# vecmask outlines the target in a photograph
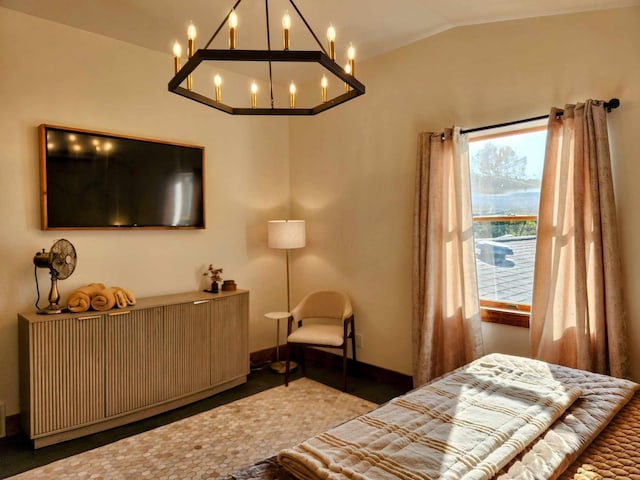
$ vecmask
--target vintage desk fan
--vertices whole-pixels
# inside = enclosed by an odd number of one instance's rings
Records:
[[[36,286],[38,294],[36,305],[39,314],[52,314],[61,313],[64,307],[59,305],[60,297],[57,284],[58,280],[63,280],[69,277],[75,269],[77,260],[77,255],[74,247],[67,239],[59,239],[53,245],[48,253],[43,249],[35,254],[33,259],[36,269]],[[37,268],[49,268],[51,277],[51,285],[48,297],[49,305],[42,310],[38,305],[40,296],[37,278]]]

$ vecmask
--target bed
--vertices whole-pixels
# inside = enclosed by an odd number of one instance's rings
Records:
[[[490,354],[364,414],[231,475],[228,480],[411,479],[557,479],[640,478],[640,394],[636,394],[640,385],[629,381],[514,356]]]

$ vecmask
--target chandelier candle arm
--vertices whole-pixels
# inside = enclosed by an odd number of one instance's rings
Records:
[[[282,20],[283,30],[283,34],[284,50],[289,50],[290,48],[290,35],[291,19],[288,13],[285,13]]]
[[[222,81],[220,76],[221,75],[217,74],[214,76],[215,96],[216,102],[220,102],[221,100],[221,85]]]
[[[173,46],[174,62],[174,69],[176,74],[177,74],[181,67],[181,60],[182,50],[181,46],[177,40],[176,40]]]
[[[236,31],[238,23],[238,19],[237,15],[233,9],[229,16],[229,49],[236,49]]]
[[[321,99],[324,104],[327,100],[327,93],[328,81],[325,75],[324,74],[321,80]]]
[[[250,89],[251,91],[251,104],[252,108],[256,108],[257,102],[257,94],[258,88],[256,82],[252,82]]]
[[[295,108],[295,98],[297,89],[293,81],[292,81],[289,87],[290,97],[290,108]]]
[[[329,49],[328,47],[329,53],[328,55],[331,60],[335,60],[335,44],[336,32],[334,27],[330,24],[330,25],[327,31],[327,36],[329,44]]]
[[[344,70],[347,75],[351,75],[351,62],[350,62],[346,64]],[[350,90],[350,86],[346,81],[344,84],[345,88],[345,92],[349,92]]]
[[[197,31],[196,28],[193,23],[190,23],[187,30],[188,42],[188,57],[190,58],[194,55],[195,51],[195,39],[197,35]]]
[[[351,43],[348,49],[347,54],[350,69],[349,73],[353,76],[355,76],[355,49],[354,47]]]
[[[187,30],[188,42],[188,59],[192,58],[195,52],[195,40],[197,33],[196,28],[193,23],[190,23]],[[192,75],[187,76],[187,89],[192,91],[193,86],[193,82]]]

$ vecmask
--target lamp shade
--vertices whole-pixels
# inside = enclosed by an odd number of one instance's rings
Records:
[[[278,249],[292,249],[305,247],[306,241],[305,220],[273,220],[268,222],[268,247]]]

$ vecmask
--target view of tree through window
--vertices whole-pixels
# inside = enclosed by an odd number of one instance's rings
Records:
[[[546,136],[546,129],[536,128],[470,139],[469,148],[474,229],[479,289],[482,305],[501,309],[527,311],[531,303],[537,219]]]

